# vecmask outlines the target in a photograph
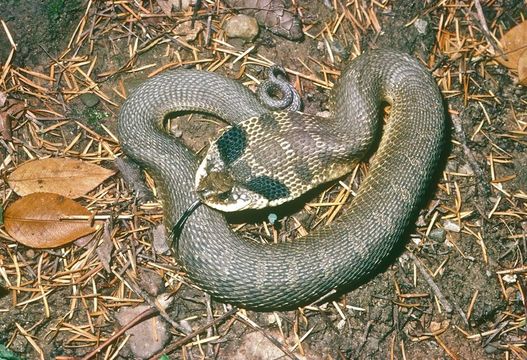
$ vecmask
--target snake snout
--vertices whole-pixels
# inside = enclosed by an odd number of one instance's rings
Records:
[[[198,179],[196,190],[199,196],[205,198],[213,197],[217,197],[221,200],[222,199],[226,199],[232,194],[232,190],[234,185],[234,180],[229,173],[222,171],[213,171],[206,174],[202,177]]]
[[[226,212],[232,212],[246,209],[251,204],[253,200],[250,195],[243,193],[240,194],[240,189],[236,182],[228,172],[222,171],[213,171],[203,175],[197,180],[196,193],[202,202],[218,210]]]

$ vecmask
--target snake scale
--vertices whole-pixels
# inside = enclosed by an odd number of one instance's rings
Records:
[[[205,206],[199,207],[186,224],[179,240],[178,260],[192,281],[219,301],[255,310],[285,310],[308,304],[335,290],[346,290],[358,284],[371,275],[394,249],[416,215],[426,190],[430,185],[441,150],[445,129],[444,111],[439,90],[430,73],[412,57],[393,50],[372,50],[361,55],[347,65],[333,91],[331,108],[333,120],[342,132],[350,131],[350,141],[368,144],[379,134],[383,108],[386,102],[391,103],[391,110],[380,143],[371,163],[369,172],[348,209],[332,224],[315,229],[310,234],[292,242],[265,244],[247,241],[232,231],[221,213]],[[123,152],[147,169],[155,179],[163,201],[166,227],[170,229],[196,197],[192,190],[197,163],[196,156],[168,133],[165,128],[166,117],[174,112],[202,112],[212,114],[232,124],[269,112],[250,91],[238,82],[210,72],[181,69],[163,73],[145,82],[132,93],[123,105],[118,119],[118,131]]]

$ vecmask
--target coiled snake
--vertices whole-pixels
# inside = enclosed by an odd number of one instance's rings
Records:
[[[186,224],[180,237],[178,259],[193,282],[220,301],[256,310],[277,310],[290,309],[313,302],[333,290],[346,289],[358,284],[375,270],[395,247],[415,216],[425,191],[430,185],[434,167],[440,154],[445,125],[441,95],[430,73],[410,56],[390,50],[374,50],[359,56],[345,68],[333,92],[331,108],[336,128],[349,133],[349,139],[366,149],[378,133],[383,103],[388,102],[392,107],[379,147],[371,162],[370,170],[352,203],[342,216],[328,226],[317,228],[308,235],[295,241],[269,245],[246,241],[238,234],[232,232],[221,213],[204,206],[199,207]],[[164,127],[166,115],[175,112],[197,111],[215,115],[234,125],[251,117],[259,117],[269,112],[250,91],[237,82],[213,73],[184,69],[163,73],[145,82],[132,93],[122,107],[117,124],[123,151],[150,172],[161,191],[165,214],[165,223],[169,230],[195,199],[193,189],[197,160],[195,155],[168,134]]]

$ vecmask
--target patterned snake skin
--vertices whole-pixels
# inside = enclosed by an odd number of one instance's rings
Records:
[[[277,244],[262,244],[245,240],[238,234],[232,232],[221,213],[204,206],[199,207],[187,222],[180,237],[178,259],[193,282],[220,301],[255,310],[283,310],[309,304],[335,289],[349,289],[371,275],[393,250],[414,218],[430,181],[441,150],[445,124],[441,95],[431,75],[414,59],[402,53],[386,50],[375,50],[361,55],[345,68],[332,96],[333,120],[341,131],[350,131],[350,141],[367,144],[379,133],[379,120],[383,103],[388,102],[393,106],[378,149],[371,162],[370,171],[349,208],[331,225],[317,228],[308,235],[295,241]],[[213,73],[181,69],[156,76],[138,87],[122,106],[118,126],[122,149],[132,159],[146,167],[157,182],[164,205],[166,226],[170,229],[196,197],[192,190],[197,163],[196,156],[169,135],[164,128],[164,118],[172,112],[195,111],[213,114],[233,124],[269,112],[250,91],[237,82]]]

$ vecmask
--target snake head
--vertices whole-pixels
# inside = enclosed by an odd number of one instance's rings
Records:
[[[251,168],[247,163],[244,155],[235,148],[241,143],[235,136],[240,136],[231,130],[226,136],[230,137],[228,144],[222,144],[221,137],[216,141],[212,143],[207,154],[199,166],[195,178],[195,191],[202,202],[215,209],[226,212],[232,212],[250,209],[259,209],[276,205],[272,202],[280,197],[288,194],[284,187],[279,187],[280,183],[267,176],[256,176],[252,174]]]
[[[211,145],[205,157],[199,166],[195,178],[195,189],[201,201],[212,208],[222,211],[231,212],[247,209],[262,208],[268,206],[268,201],[259,194],[247,188],[246,181],[250,176],[250,170],[246,167],[244,172],[239,166],[245,163],[243,159],[247,149],[247,135],[241,127],[231,126],[224,129],[218,138]]]
[[[250,209],[261,209],[266,207],[279,205],[285,201],[280,199],[287,198],[289,194],[288,189],[280,182],[268,176],[255,176],[248,179],[240,178],[236,177],[237,169],[228,167],[223,168],[214,166],[210,158],[205,158],[199,167],[196,173],[195,184],[195,190],[201,202],[215,209],[226,212],[232,212]]]
[[[226,212],[233,212],[251,208],[254,201],[253,197],[245,192],[243,186],[240,186],[238,180],[233,177],[232,172],[218,154],[217,150],[213,144],[208,154],[203,160],[199,166],[195,178],[195,191],[202,202],[215,209]]]

